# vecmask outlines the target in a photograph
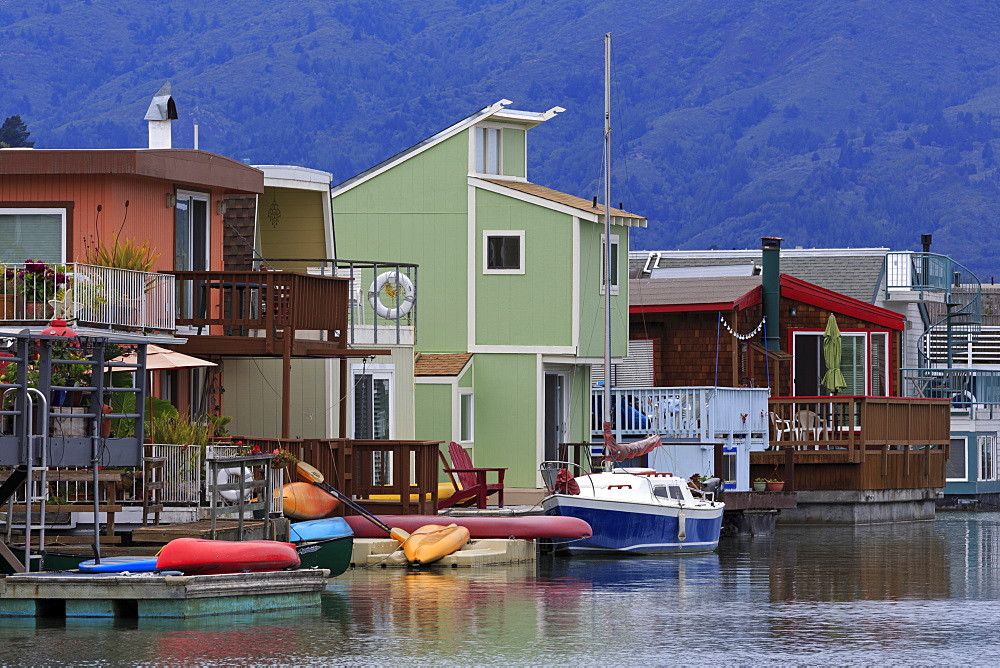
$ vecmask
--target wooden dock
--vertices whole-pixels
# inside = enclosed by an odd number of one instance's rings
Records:
[[[0,579],[0,617],[122,617],[177,618],[225,614],[251,613],[311,606],[319,608],[321,592],[325,589],[328,571],[321,569],[214,575],[124,574],[35,573],[12,575]]]

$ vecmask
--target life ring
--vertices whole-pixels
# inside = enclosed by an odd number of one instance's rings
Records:
[[[379,275],[369,288],[368,296],[370,304],[379,316],[385,319],[397,319],[409,313],[415,301],[415,290],[413,284],[406,275],[398,271],[389,271]],[[398,306],[390,308],[381,302],[380,295],[382,288],[390,282],[402,287],[403,293]]]
[[[242,470],[238,467],[219,469],[216,480],[216,485],[227,485],[232,484],[232,478],[239,478]],[[239,490],[218,490],[218,494],[224,499],[233,502],[238,501],[240,497]],[[254,479],[251,469],[245,469],[243,473],[243,480],[251,483]],[[250,497],[250,489],[245,489],[245,499]]]

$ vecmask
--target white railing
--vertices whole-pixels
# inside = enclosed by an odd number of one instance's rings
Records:
[[[61,265],[28,262],[2,265],[4,280],[0,284],[0,321],[47,321],[55,316],[74,321],[79,325],[85,326],[173,331],[175,327],[174,276],[76,263]]]
[[[767,444],[769,390],[761,388],[693,387],[630,387],[612,389],[612,418],[613,432],[617,440],[627,437],[640,437],[656,433],[667,439],[696,439],[708,441],[735,434],[760,434]],[[592,436],[601,437],[603,394],[602,388],[593,388],[592,393]]]

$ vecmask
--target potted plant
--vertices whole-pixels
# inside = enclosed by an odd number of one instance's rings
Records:
[[[753,487],[754,491],[761,492],[765,491],[767,485],[768,479],[761,477],[757,477],[753,482]]]
[[[61,265],[50,265],[38,259],[29,259],[24,262],[24,267],[20,269],[7,268],[5,272],[5,279],[13,284],[17,305],[23,307],[23,318],[28,319],[48,319],[51,307],[48,301],[56,299],[58,291],[66,286],[67,281],[66,268]]]
[[[781,479],[777,478],[771,478],[766,481],[766,491],[779,492],[783,491],[784,483]]]

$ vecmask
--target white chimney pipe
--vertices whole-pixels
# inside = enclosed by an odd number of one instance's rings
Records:
[[[153,98],[144,118],[148,121],[148,140],[150,149],[172,148],[171,120],[178,118],[175,104],[171,95],[171,84],[167,81]]]

